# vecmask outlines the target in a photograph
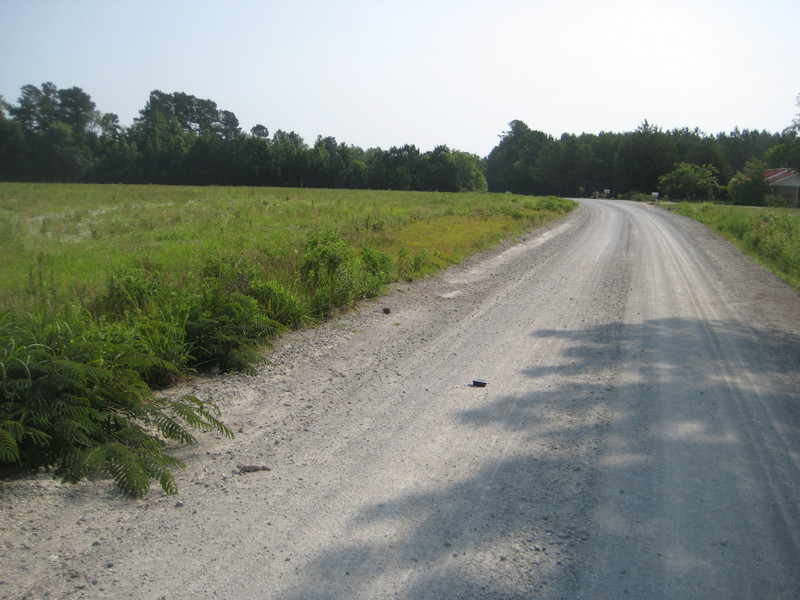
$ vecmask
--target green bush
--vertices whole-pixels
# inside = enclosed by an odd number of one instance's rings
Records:
[[[208,282],[188,311],[186,322],[186,343],[189,347],[190,365],[201,370],[223,372],[236,371],[254,375],[256,365],[264,361],[261,351],[280,330],[282,326],[268,316],[255,298],[238,292],[227,293],[213,280]]]
[[[430,255],[423,251],[411,256],[407,248],[401,248],[398,254],[397,268],[399,277],[409,282],[424,274],[426,268],[430,263]]]
[[[341,266],[346,266],[354,260],[352,248],[340,235],[332,231],[324,231],[313,235],[308,239],[303,248],[300,270],[301,278],[306,286],[313,289],[328,284],[332,277]]]
[[[264,360],[259,350],[283,328],[283,324],[274,318],[270,312],[280,309],[280,316],[288,322],[300,319],[304,311],[297,300],[264,283],[255,265],[229,256],[218,256],[206,261],[201,270],[199,280],[183,287],[180,291],[164,286],[142,268],[124,268],[110,278],[106,294],[94,305],[110,319],[105,326],[112,329],[116,320],[121,320],[129,326],[131,336],[125,343],[146,349],[164,362],[141,374],[144,381],[152,387],[163,387],[173,382],[177,374],[187,368],[254,373],[256,365]]]
[[[178,399],[155,398],[140,374],[161,361],[142,347],[128,342],[134,335],[122,325],[110,328],[101,326],[84,311],[72,308],[56,321],[49,317],[21,319],[6,313],[0,316],[0,463],[29,471],[50,470],[64,482],[76,482],[84,478],[105,475],[111,476],[119,489],[129,496],[140,496],[149,491],[151,479],[156,479],[165,493],[172,494],[178,490],[171,469],[184,466],[180,461],[165,454],[166,440],[189,445],[196,441],[187,429],[216,430],[232,438],[232,433],[218,418],[219,411],[214,404],[188,395]]]
[[[650,202],[654,199],[650,195],[637,191],[630,191],[623,194],[623,199],[639,202]]]
[[[235,292],[246,293],[252,284],[261,280],[262,276],[254,264],[237,256],[221,255],[205,259],[200,273],[205,283],[211,282],[223,293],[231,293]]]
[[[732,203],[736,205],[763,206],[766,198],[770,191],[769,185],[764,179],[763,174],[766,164],[760,161],[751,159],[747,163],[742,171],[735,174],[728,184],[728,193]]]
[[[311,298],[311,308],[314,316],[322,318],[331,314],[335,309],[347,306],[367,293],[367,270],[356,258],[350,245],[335,232],[328,231],[314,234],[304,246],[300,270],[301,279]]]
[[[557,213],[567,213],[574,209],[575,205],[573,201],[566,199],[553,196],[539,198],[536,202],[535,208],[538,210],[544,210]]]
[[[785,208],[789,205],[786,199],[779,196],[772,195],[768,195],[765,199],[765,206],[773,208]]]
[[[307,309],[299,297],[275,281],[265,279],[264,275],[254,263],[235,258],[219,257],[205,264],[203,272],[207,283],[217,287],[221,295],[239,293],[254,298],[260,305],[262,315],[285,327],[296,327],[307,321]]]
[[[721,195],[722,189],[717,180],[719,171],[713,164],[698,165],[689,163],[678,163],[671,172],[660,177],[658,181],[660,188],[673,197],[682,198],[690,202],[708,200],[713,200]]]
[[[121,315],[129,311],[139,311],[147,309],[150,305],[159,288],[153,277],[147,273],[144,269],[136,267],[129,267],[120,270],[111,275],[105,295],[100,298],[97,303],[98,308],[104,312]]]
[[[750,218],[750,226],[746,239],[760,255],[774,262],[778,267],[787,272],[798,270],[797,242],[799,237],[793,222],[789,217],[779,215],[771,211],[763,211]]]
[[[388,253],[378,251],[368,247],[364,247],[361,252],[361,257],[368,274],[367,280],[366,293],[367,297],[374,297],[379,295],[387,284],[391,281],[394,268],[393,262]]]
[[[257,281],[250,284],[247,294],[255,298],[264,309],[268,317],[288,328],[295,328],[307,322],[307,308],[298,296],[275,281]]]
[[[152,314],[146,315],[138,315],[129,321],[128,326],[135,334],[130,341],[159,359],[158,363],[148,366],[140,371],[140,376],[152,389],[166,388],[177,381],[181,373],[185,372],[191,361],[190,349],[186,341],[186,324],[188,316],[185,312],[172,306],[167,306]]]

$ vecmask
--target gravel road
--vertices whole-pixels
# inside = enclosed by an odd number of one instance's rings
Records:
[[[699,224],[645,204],[582,200],[580,209],[564,219],[426,280],[393,286],[391,293],[319,328],[294,333],[281,342],[257,377],[229,376],[191,383],[184,390],[221,403],[236,440],[203,433],[200,445],[175,451],[189,466],[179,474],[180,494],[169,498],[155,491],[142,501],[121,499],[104,481],[63,487],[44,476],[0,483],[0,598],[272,599],[659,599],[796,599],[800,597],[800,295]],[[468,386],[475,378],[488,382],[487,387]]]

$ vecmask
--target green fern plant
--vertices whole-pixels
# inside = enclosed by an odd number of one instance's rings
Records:
[[[205,370],[217,368],[220,372],[235,371],[251,374],[255,374],[255,366],[264,361],[261,351],[281,329],[281,325],[268,316],[255,298],[238,292],[227,293],[211,284],[190,310],[186,325],[186,342],[190,345],[192,365]]]
[[[148,493],[151,479],[157,480],[164,492],[171,494],[178,490],[171,469],[185,465],[165,452],[168,443],[191,444],[197,442],[188,429],[212,430],[232,438],[232,432],[219,418],[219,409],[212,403],[189,395],[176,399],[156,398],[142,377],[142,366],[157,360],[117,331],[103,329],[84,311],[73,309],[59,321],[13,317],[7,313],[0,316],[0,462],[30,471],[50,470],[65,483],[109,474],[123,494],[135,497]]]

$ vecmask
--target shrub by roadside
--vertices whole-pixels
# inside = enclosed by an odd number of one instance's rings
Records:
[[[234,371],[252,374],[263,359],[262,349],[282,331],[322,318],[362,297],[378,295],[396,271],[388,254],[364,249],[360,258],[337,233],[325,232],[312,236],[304,247],[301,269],[303,298],[275,281],[265,280],[252,265],[216,260],[208,264],[201,278],[191,288],[171,289],[159,283],[157,275],[140,268],[126,269],[111,276],[107,293],[94,304],[95,314],[74,305],[53,315],[44,310],[28,316],[1,314],[0,322],[0,462],[28,471],[51,470],[66,483],[102,475],[111,476],[122,493],[135,497],[149,492],[151,479],[156,479],[166,494],[178,491],[171,470],[183,464],[165,453],[166,443],[194,444],[190,429],[214,430],[232,437],[232,431],[220,421],[217,406],[192,396],[170,399],[158,397],[155,391],[190,371]],[[418,259],[405,268],[405,277],[413,277],[425,265]]]
[[[673,211],[704,223],[730,240],[736,243],[746,252],[760,261],[793,286],[800,289],[800,214],[796,211],[784,211],[747,207],[738,207],[708,203],[693,204],[689,203],[681,203],[670,207]]]
[[[173,372],[177,367],[153,354],[141,336],[126,324],[96,320],[80,308],[72,307],[64,312],[59,319],[23,318],[4,314],[0,321],[0,461],[30,471],[51,470],[66,483],[100,475],[110,475],[119,489],[128,496],[141,496],[149,490],[151,478],[156,479],[165,493],[174,493],[178,490],[170,470],[184,465],[165,453],[167,440],[187,445],[196,442],[188,429],[215,430],[232,437],[231,431],[218,419],[219,411],[215,405],[187,395],[176,400],[156,397],[145,381],[147,372],[154,367]]]

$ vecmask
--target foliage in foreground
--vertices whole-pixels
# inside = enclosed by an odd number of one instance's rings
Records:
[[[141,496],[150,489],[150,479],[156,479],[165,493],[174,494],[178,490],[171,470],[184,464],[165,453],[168,441],[191,445],[196,441],[188,429],[214,430],[232,438],[232,432],[218,418],[220,412],[214,404],[189,396],[173,399],[155,396],[143,378],[152,367],[170,370],[176,368],[135,342],[136,332],[122,325],[104,326],[79,309],[73,309],[56,321],[13,318],[6,313],[0,319],[0,462],[14,464],[26,470],[52,469],[65,483],[99,475],[110,475],[119,489],[128,496]]]
[[[671,208],[675,212],[702,222],[736,243],[749,254],[755,257],[796,288],[800,289],[800,214],[796,211],[737,207],[707,203],[696,204],[680,203]]]
[[[263,281],[252,267],[219,262],[209,266],[207,274],[193,288],[169,289],[153,282],[142,269],[130,269],[112,275],[107,294],[96,302],[99,318],[78,307],[70,307],[61,314],[23,317],[4,312],[0,326],[0,463],[12,464],[27,471],[51,470],[66,483],[98,475],[110,475],[121,492],[137,498],[149,491],[151,478],[157,480],[165,493],[178,491],[171,469],[184,465],[166,453],[167,443],[195,444],[189,429],[214,430],[232,437],[232,433],[220,420],[217,406],[189,395],[176,399],[155,396],[153,389],[168,384],[187,369],[255,373],[255,366],[263,361],[262,348],[286,326],[306,322],[300,300],[274,281]],[[304,265],[316,276],[309,284],[320,317],[376,289],[377,280],[368,288],[369,272],[352,257],[350,247],[334,234],[318,238],[331,246],[320,254],[317,238],[311,239]]]
[[[306,245],[301,272],[312,306],[304,307],[301,299],[276,282],[262,280],[253,266],[214,261],[194,287],[172,290],[153,281],[144,270],[133,268],[112,275],[107,294],[95,303],[102,316],[95,317],[86,310],[72,306],[57,315],[40,314],[26,317],[5,313],[0,316],[0,461],[28,471],[51,470],[66,483],[100,475],[111,476],[119,490],[133,498],[149,492],[151,479],[157,480],[166,494],[178,491],[171,469],[184,465],[166,453],[167,443],[195,444],[190,429],[213,430],[232,437],[231,431],[219,419],[218,406],[189,395],[174,399],[155,396],[153,389],[170,383],[187,369],[255,373],[255,366],[263,360],[261,349],[282,330],[308,321],[307,313],[321,318],[363,296],[375,296],[388,281],[391,260],[377,251],[366,252],[367,261],[359,261],[348,244],[332,231],[313,236]]]

